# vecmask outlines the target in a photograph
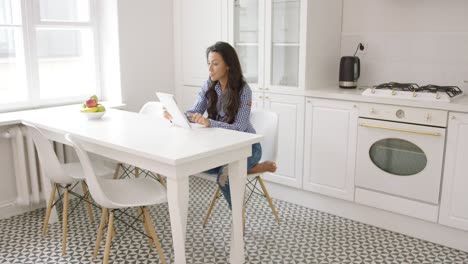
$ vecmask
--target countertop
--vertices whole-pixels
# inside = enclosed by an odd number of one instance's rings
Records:
[[[369,87],[359,87],[356,89],[343,89],[336,86],[334,87],[325,87],[318,89],[304,90],[300,90],[288,92],[271,92],[274,93],[287,94],[314,98],[318,98],[350,101],[370,103],[383,104],[407,106],[412,107],[434,109],[468,113],[468,93],[456,99],[452,102],[444,102],[422,101],[407,99],[397,99],[377,97],[365,96],[361,95],[364,90]]]

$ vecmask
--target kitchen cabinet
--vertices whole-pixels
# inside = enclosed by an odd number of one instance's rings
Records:
[[[229,5],[230,20],[232,24],[230,39],[237,51],[246,80],[254,90],[273,89],[277,87],[299,87],[299,77],[304,71],[305,60],[304,53],[306,23],[300,23],[306,16],[307,0],[232,0]]]
[[[456,113],[450,113],[448,122],[444,170],[443,177],[441,201],[439,216],[439,223],[445,225],[466,230],[468,230],[468,153],[468,138],[465,136],[468,135],[468,114]]]
[[[339,101],[320,99],[310,99],[306,99],[305,125],[304,179],[303,189],[330,196],[351,201],[354,201],[354,186],[357,132],[357,120],[358,116],[357,105],[352,102]]]
[[[318,85],[331,84],[335,85],[340,51],[341,31],[342,0],[230,0],[228,6],[229,21],[230,29],[229,40],[237,50],[245,78],[254,91],[260,92],[265,91],[284,92],[300,89],[306,89],[305,83]]]
[[[264,180],[294,187],[300,188],[302,184],[304,129],[304,97],[279,94],[263,93],[253,92],[253,108],[263,109],[274,112],[278,115],[279,120],[278,131],[277,171],[274,173],[268,173],[264,176]]]

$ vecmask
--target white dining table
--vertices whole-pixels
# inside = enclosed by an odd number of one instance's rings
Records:
[[[244,263],[244,249],[242,215],[242,208],[247,170],[247,159],[251,154],[251,145],[261,141],[263,136],[218,128],[200,128],[188,129],[175,126],[162,119],[114,109],[108,109],[103,117],[97,120],[87,120],[77,106],[64,106],[24,112],[21,116],[22,122],[29,122],[38,127],[49,139],[62,143],[68,144],[63,135],[70,133],[83,141],[83,146],[87,151],[158,173],[167,177],[167,193],[174,252],[174,262],[178,264],[186,263],[185,244],[189,194],[189,176],[221,165],[228,164],[232,204],[232,219],[230,263]]]

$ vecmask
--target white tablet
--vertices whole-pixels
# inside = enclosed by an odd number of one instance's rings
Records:
[[[171,94],[156,92],[156,94],[162,104],[171,115],[172,117],[172,123],[175,125],[186,128],[192,128],[192,124],[188,121],[186,116],[185,115],[180,109],[177,104],[173,95]]]

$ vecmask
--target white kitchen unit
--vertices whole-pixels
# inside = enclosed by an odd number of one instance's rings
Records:
[[[468,230],[468,140],[466,136],[468,133],[468,114],[464,113],[450,113],[449,115],[445,162],[442,187],[442,193],[439,217],[439,223],[453,227]]]
[[[274,173],[268,173],[264,175],[264,180],[273,182],[293,187],[300,188],[302,184],[303,152],[304,138],[304,96],[296,96],[277,94],[253,92],[253,108],[263,109],[277,113],[279,118],[278,135],[277,171]]]
[[[318,99],[306,98],[305,131],[304,174],[303,189],[330,196],[351,201],[354,201],[354,185],[357,131],[357,104],[353,102]]]
[[[329,1],[317,0],[310,1],[304,0],[230,0],[228,7],[230,29],[229,40],[237,50],[244,74],[247,81],[255,91],[277,91],[286,92],[301,89],[306,89],[306,76],[309,84],[329,84],[336,79],[337,73],[336,63],[339,57],[340,49],[342,0],[336,0]],[[309,79],[310,75],[316,78]]]

